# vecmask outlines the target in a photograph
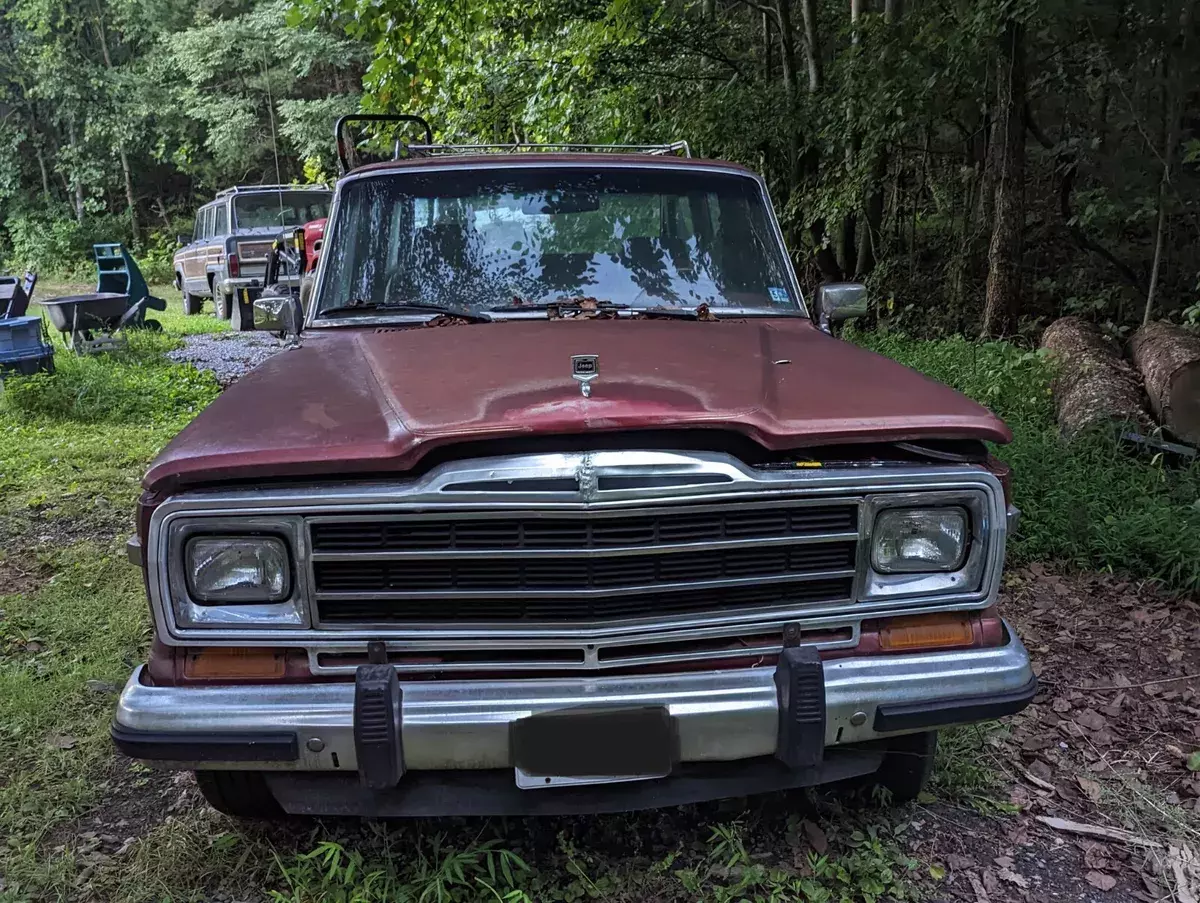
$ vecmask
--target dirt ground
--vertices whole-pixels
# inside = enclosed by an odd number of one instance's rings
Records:
[[[920,883],[927,899],[998,903],[1002,901],[1194,901],[1200,870],[1188,855],[1200,849],[1200,774],[1188,769],[1188,759],[1200,746],[1200,607],[1195,600],[1167,596],[1150,587],[1103,575],[1065,575],[1036,566],[1009,574],[1002,609],[1032,650],[1042,687],[1032,707],[1000,728],[968,735],[981,741],[951,759],[928,801],[887,813],[905,852],[929,867]],[[77,880],[82,898],[104,899],[105,882],[93,886],[93,874],[113,873],[139,840],[174,818],[198,818],[213,832],[234,829],[233,823],[206,810],[189,775],[160,774],[116,759],[105,781],[105,804],[47,839],[49,850],[73,847],[84,868]],[[792,797],[748,803],[755,836],[777,838],[754,853],[766,860],[800,862],[809,851],[839,853],[839,842],[817,825],[836,825],[839,803],[823,798]],[[588,819],[517,819],[507,824],[507,838],[530,859],[553,853],[566,832],[580,848],[613,848],[628,857],[629,816]],[[676,845],[698,818],[739,812],[727,804],[638,815],[633,821],[638,850],[652,856]],[[270,830],[275,850],[307,851],[315,835],[312,822],[296,821]],[[229,877],[218,881],[210,900],[256,900],[258,894]],[[325,833],[353,845],[360,823],[325,825]],[[802,832],[793,830],[797,807],[807,812]],[[476,831],[459,820],[450,830]],[[1068,830],[1055,818],[1085,826]]]

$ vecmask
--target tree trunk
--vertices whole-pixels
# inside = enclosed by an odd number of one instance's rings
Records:
[[[841,264],[844,273],[850,278],[854,277],[857,264],[857,209],[851,209],[844,214],[842,223],[840,244]],[[863,4],[863,0],[850,0],[851,56],[848,77],[852,82],[856,81],[860,48],[860,26]],[[855,109],[852,99],[847,104],[847,141],[845,151],[845,162],[847,177],[851,179],[860,144],[855,124]]]
[[[1161,322],[1150,322],[1137,331],[1131,339],[1130,349],[1133,360],[1143,377],[1150,404],[1161,425],[1183,441],[1200,446],[1200,335],[1178,326]]]
[[[820,91],[822,84],[822,74],[820,58],[820,49],[817,41],[815,0],[801,0],[801,5],[804,33],[806,57],[808,71],[809,93],[814,95]]]
[[[1180,20],[1181,49],[1178,61],[1173,61],[1164,46],[1163,65],[1164,116],[1163,163],[1157,198],[1157,222],[1154,253],[1143,318],[1143,327],[1151,322],[1163,253],[1167,220],[1166,206],[1174,159],[1175,147],[1178,142],[1181,115],[1180,102],[1184,90],[1179,73],[1186,58],[1188,34],[1190,30],[1192,0],[1185,0]]]
[[[44,198],[47,203],[50,203],[52,199],[49,176],[44,154],[40,146],[36,147],[36,155],[40,171]]]
[[[133,188],[128,157],[124,141],[118,140],[117,147],[123,174],[126,199],[129,212],[133,242],[135,246],[140,246],[141,241],[136,206],[136,200]],[[96,27],[106,67],[111,73],[114,68],[107,41],[101,10],[97,7],[97,16]]]
[[[1043,334],[1041,347],[1048,351],[1057,368],[1052,390],[1061,435],[1069,440],[1088,428],[1114,423],[1147,426],[1151,421],[1143,405],[1142,394],[1135,372],[1122,358],[1116,345],[1106,338],[1095,325],[1071,316],[1054,321]]]
[[[1004,31],[1004,50],[999,63],[997,116],[994,127],[1002,132],[996,146],[1000,149],[995,204],[995,215],[989,253],[989,266],[982,331],[985,335],[1000,335],[1014,323],[1020,307],[1022,249],[1025,140],[1024,108],[1025,80],[1023,25],[1010,18]]]
[[[884,210],[884,183],[889,165],[889,157],[887,145],[876,148],[872,161],[867,195],[864,207],[864,227],[860,230],[855,271],[858,278],[862,279],[869,275],[875,264],[882,238],[881,228]],[[899,20],[902,9],[900,0],[885,0],[884,17],[888,30],[885,43],[880,52],[880,58],[886,67],[890,56],[891,42],[896,38],[892,31]]]
[[[75,215],[78,223],[82,225],[84,221],[84,195],[82,182],[78,170],[78,163],[74,162],[70,180],[70,187],[73,193]],[[68,120],[68,136],[73,155],[77,162],[80,152],[77,141],[77,128],[74,113]]]
[[[788,111],[789,168],[788,179],[789,194],[798,189],[801,176],[800,149],[800,137],[796,120],[797,81],[794,33],[790,16],[790,0],[777,0],[775,9],[779,27],[779,35],[781,54],[781,66]]]

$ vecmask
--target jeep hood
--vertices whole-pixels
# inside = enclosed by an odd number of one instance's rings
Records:
[[[1012,434],[994,414],[949,388],[888,359],[822,333],[808,319],[774,318],[709,322],[669,320],[516,320],[457,326],[312,329],[299,347],[282,351],[235,383],[176,437],[151,466],[144,484],[151,491],[172,492],[184,486],[244,479],[325,477],[410,470],[432,448],[470,440],[678,428],[736,431],[772,451],[840,443],[944,438],[1008,442]],[[571,355],[597,354],[600,368],[589,399],[571,375]]]

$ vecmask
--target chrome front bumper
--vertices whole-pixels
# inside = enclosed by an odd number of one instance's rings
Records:
[[[665,675],[523,680],[402,682],[401,736],[405,771],[511,768],[510,724],[518,719],[558,709],[586,706],[666,706],[676,727],[680,763],[742,760],[776,754],[781,710],[773,667]],[[243,768],[343,772],[356,770],[353,683],[187,687],[156,687],[143,684],[141,667],[130,678],[120,698],[112,733],[119,747],[130,755],[191,768]],[[1030,701],[1037,685],[1026,649],[1010,629],[1005,646],[948,652],[850,658],[824,662],[826,746],[855,743],[886,736],[997,717],[1020,710]]]

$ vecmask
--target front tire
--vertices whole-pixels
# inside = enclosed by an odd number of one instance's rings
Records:
[[[887,752],[880,767],[873,777],[873,784],[889,792],[891,803],[897,805],[915,800],[923,790],[933,772],[936,756],[938,735],[936,730],[897,737],[888,742]]]
[[[204,770],[194,772],[200,790],[209,805],[220,812],[234,817],[250,819],[279,819],[284,813],[271,792],[263,773],[251,771],[226,771]]]

